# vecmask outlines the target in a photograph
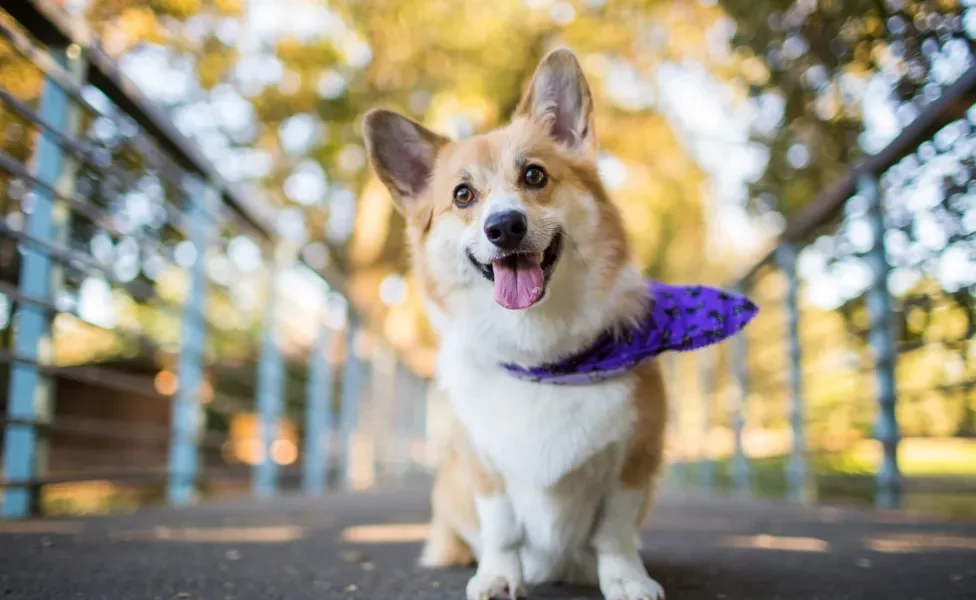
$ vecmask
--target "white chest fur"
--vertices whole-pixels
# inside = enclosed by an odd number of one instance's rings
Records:
[[[448,394],[458,417],[465,426],[480,457],[509,483],[548,489],[603,450],[628,438],[633,426],[634,412],[631,401],[634,380],[628,377],[586,386],[558,386],[522,381],[507,375],[499,369],[477,364],[452,354],[449,347],[443,347],[438,379]]]
[[[464,353],[454,353],[449,343],[442,346],[438,377],[482,460],[505,479],[506,492],[523,535],[523,565],[527,582],[550,580],[572,572],[576,578],[589,579],[588,571],[592,568],[587,542],[602,501],[619,469],[622,450],[633,429],[634,411],[631,401],[634,379],[627,377],[588,386],[556,386],[517,380],[496,368],[464,358]]]

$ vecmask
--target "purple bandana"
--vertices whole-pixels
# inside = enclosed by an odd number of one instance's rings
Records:
[[[748,298],[705,286],[673,286],[655,282],[647,282],[647,292],[653,301],[650,313],[640,325],[615,336],[610,332],[603,333],[592,346],[578,354],[546,365],[526,368],[511,364],[501,365],[509,374],[522,379],[557,384],[583,384],[601,381],[625,373],[645,361],[667,351],[689,351],[720,342],[742,330],[758,312],[757,306]]]

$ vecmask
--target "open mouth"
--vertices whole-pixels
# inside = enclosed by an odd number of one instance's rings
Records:
[[[527,308],[541,300],[545,293],[548,280],[560,255],[562,234],[557,232],[547,248],[542,253],[512,252],[499,257],[488,263],[481,263],[468,251],[468,258],[486,279],[493,282],[495,300],[504,307],[513,310]]]

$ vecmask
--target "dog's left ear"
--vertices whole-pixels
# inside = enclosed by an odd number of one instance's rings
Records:
[[[590,89],[577,58],[570,49],[560,48],[552,51],[543,58],[515,112],[515,116],[533,119],[545,124],[555,140],[575,149],[595,156],[598,147],[594,127],[593,102]]]

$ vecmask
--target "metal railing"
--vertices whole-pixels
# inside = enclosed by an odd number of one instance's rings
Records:
[[[57,505],[67,496],[85,497],[84,488],[185,503],[200,495],[242,490],[266,497],[299,482],[305,493],[320,493],[332,484],[375,479],[383,470],[403,472],[419,461],[408,445],[423,438],[427,383],[409,372],[382,341],[373,339],[347,302],[338,276],[302,261],[303,250],[275,231],[276,210],[223,180],[203,154],[119,70],[99,48],[90,30],[46,0],[5,3],[0,15],[0,131],[0,317],[0,409],[2,518],[20,518]],[[364,441],[375,448],[358,467],[353,449]],[[369,411],[375,402],[398,403],[390,412]]]
[[[753,297],[761,307],[760,316],[732,343],[720,347],[717,374],[707,367],[716,359],[704,353],[673,358],[672,367],[680,386],[676,403],[686,408],[676,416],[676,438],[688,437],[692,443],[676,450],[678,463],[686,470],[696,468],[700,486],[724,486],[746,495],[771,491],[802,502],[830,495],[830,471],[821,464],[849,452],[860,443],[867,464],[846,467],[862,481],[851,496],[869,496],[880,506],[898,506],[912,478],[904,477],[899,466],[900,414],[909,413],[913,437],[972,438],[976,431],[976,200],[971,182],[976,152],[976,68],[971,68],[940,92],[888,146],[849,170],[835,186],[811,200],[799,214],[789,219],[774,249],[728,287]],[[955,425],[925,423],[934,412],[912,402],[918,399],[944,403],[957,420]],[[864,486],[869,468],[874,468],[874,486]],[[696,391],[693,372],[703,365]]]

